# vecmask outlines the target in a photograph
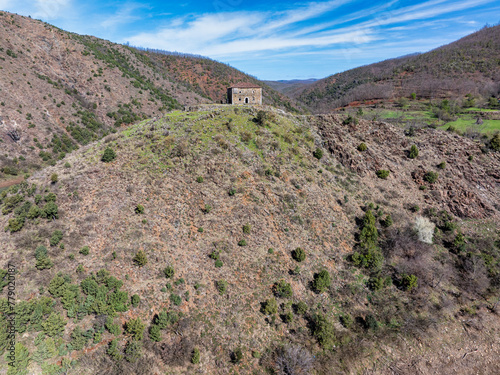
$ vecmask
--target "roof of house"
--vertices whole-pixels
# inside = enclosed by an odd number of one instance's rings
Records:
[[[228,88],[262,88],[259,86],[254,84],[242,82],[231,86]]]

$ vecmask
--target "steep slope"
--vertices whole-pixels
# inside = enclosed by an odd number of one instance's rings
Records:
[[[470,94],[488,97],[500,93],[500,26],[484,27],[479,31],[450,44],[422,54],[407,56],[361,67],[327,77],[290,94],[316,112],[327,112],[337,107],[345,105],[352,101],[403,97],[409,97],[412,92],[423,98],[446,97]]]
[[[83,36],[67,32],[45,23],[2,11],[0,15],[0,88],[2,95],[0,110],[1,121],[0,140],[3,149],[0,168],[4,169],[0,178],[22,173],[63,158],[66,153],[138,120],[153,117],[170,110],[201,103],[220,102],[226,93],[226,85],[241,81],[260,83],[253,78],[225,65],[206,59],[149,53],[89,36]],[[292,108],[289,102],[279,93],[265,86],[264,103]]]
[[[482,153],[479,144],[449,133],[424,128],[408,138],[400,128],[384,123],[343,124],[346,120],[337,116],[293,116],[271,108],[261,113],[254,109],[216,106],[209,110],[170,113],[154,120],[147,120],[81,148],[52,166],[37,172],[24,183],[0,194],[2,211],[0,241],[4,246],[0,256],[1,281],[7,276],[7,264],[15,265],[19,353],[32,360],[18,364],[37,374],[44,368],[75,374],[208,373],[212,374],[282,372],[287,365],[299,373],[355,373],[367,369],[377,374],[413,374],[416,367],[424,374],[472,371],[499,372],[497,339],[500,328],[498,293],[500,278],[499,153]],[[437,225],[432,245],[417,240],[411,229],[421,213]],[[8,309],[5,299],[0,299],[0,337]],[[439,171],[434,182],[421,179],[420,171]],[[406,153],[412,144],[418,145],[419,155],[412,159]],[[386,180],[375,176],[380,168],[391,171]],[[431,223],[423,232],[433,235]],[[435,165],[446,160],[444,171]],[[363,141],[367,150],[356,150]]]

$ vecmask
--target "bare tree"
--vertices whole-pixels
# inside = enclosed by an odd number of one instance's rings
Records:
[[[287,346],[278,351],[276,361],[276,367],[279,375],[305,375],[309,374],[312,368],[313,364],[313,358],[309,352],[304,348],[297,345]]]

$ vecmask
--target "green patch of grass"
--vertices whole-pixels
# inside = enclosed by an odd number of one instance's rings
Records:
[[[493,133],[500,130],[500,120],[484,120],[483,125],[480,126],[475,124],[476,119],[469,115],[464,115],[464,116],[455,121],[446,123],[446,124],[438,128],[440,129],[445,130],[449,127],[447,126],[452,126],[458,130],[462,132],[466,131],[469,128],[473,130],[480,131],[483,133]]]

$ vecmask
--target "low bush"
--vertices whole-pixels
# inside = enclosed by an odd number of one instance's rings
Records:
[[[323,153],[322,149],[318,148],[313,152],[313,156],[317,159],[319,160],[323,157]]]
[[[109,162],[113,161],[116,157],[116,154],[114,150],[109,147],[107,147],[104,152],[102,156],[101,161],[105,162]]]
[[[424,176],[424,180],[432,184],[433,183],[434,183],[437,181],[438,177],[439,176],[437,172],[429,171],[427,172],[426,172]]]
[[[175,271],[173,267],[174,266],[166,266],[168,267],[164,268],[163,272],[166,278],[172,278],[174,275]]]
[[[280,281],[274,284],[273,289],[274,294],[278,297],[283,298],[290,298],[292,295],[292,290],[291,285],[284,280],[280,280]]]
[[[133,261],[136,265],[140,267],[144,266],[148,262],[146,254],[141,250],[137,252],[133,259]]]
[[[306,256],[306,254],[304,250],[302,248],[298,247],[296,249],[292,251],[292,255],[293,259],[297,261],[297,262],[301,262],[305,260]]]
[[[418,157],[419,153],[419,151],[416,145],[412,145],[410,148],[408,156],[409,158],[414,159]]]
[[[278,306],[275,298],[269,298],[263,305],[262,312],[266,315],[271,315],[276,314],[278,310]]]
[[[376,173],[377,177],[383,179],[387,179],[388,175],[389,177],[390,171],[388,170],[377,170]]]
[[[363,152],[367,150],[367,145],[364,143],[362,143],[358,145],[357,150],[361,152]]]
[[[80,249],[79,253],[81,253],[83,255],[88,255],[90,250],[88,246],[84,246]]]
[[[316,274],[315,273],[314,279],[312,284],[313,288],[317,293],[321,293],[325,291],[330,287],[331,283],[331,278],[329,273],[327,270],[323,270]]]
[[[63,236],[63,235],[62,231],[58,230],[55,230],[52,235],[50,239],[50,245],[52,246],[56,246],[61,240]]]
[[[225,294],[227,290],[228,284],[226,280],[222,279],[218,281],[217,281],[216,285],[217,289],[221,295]]]

